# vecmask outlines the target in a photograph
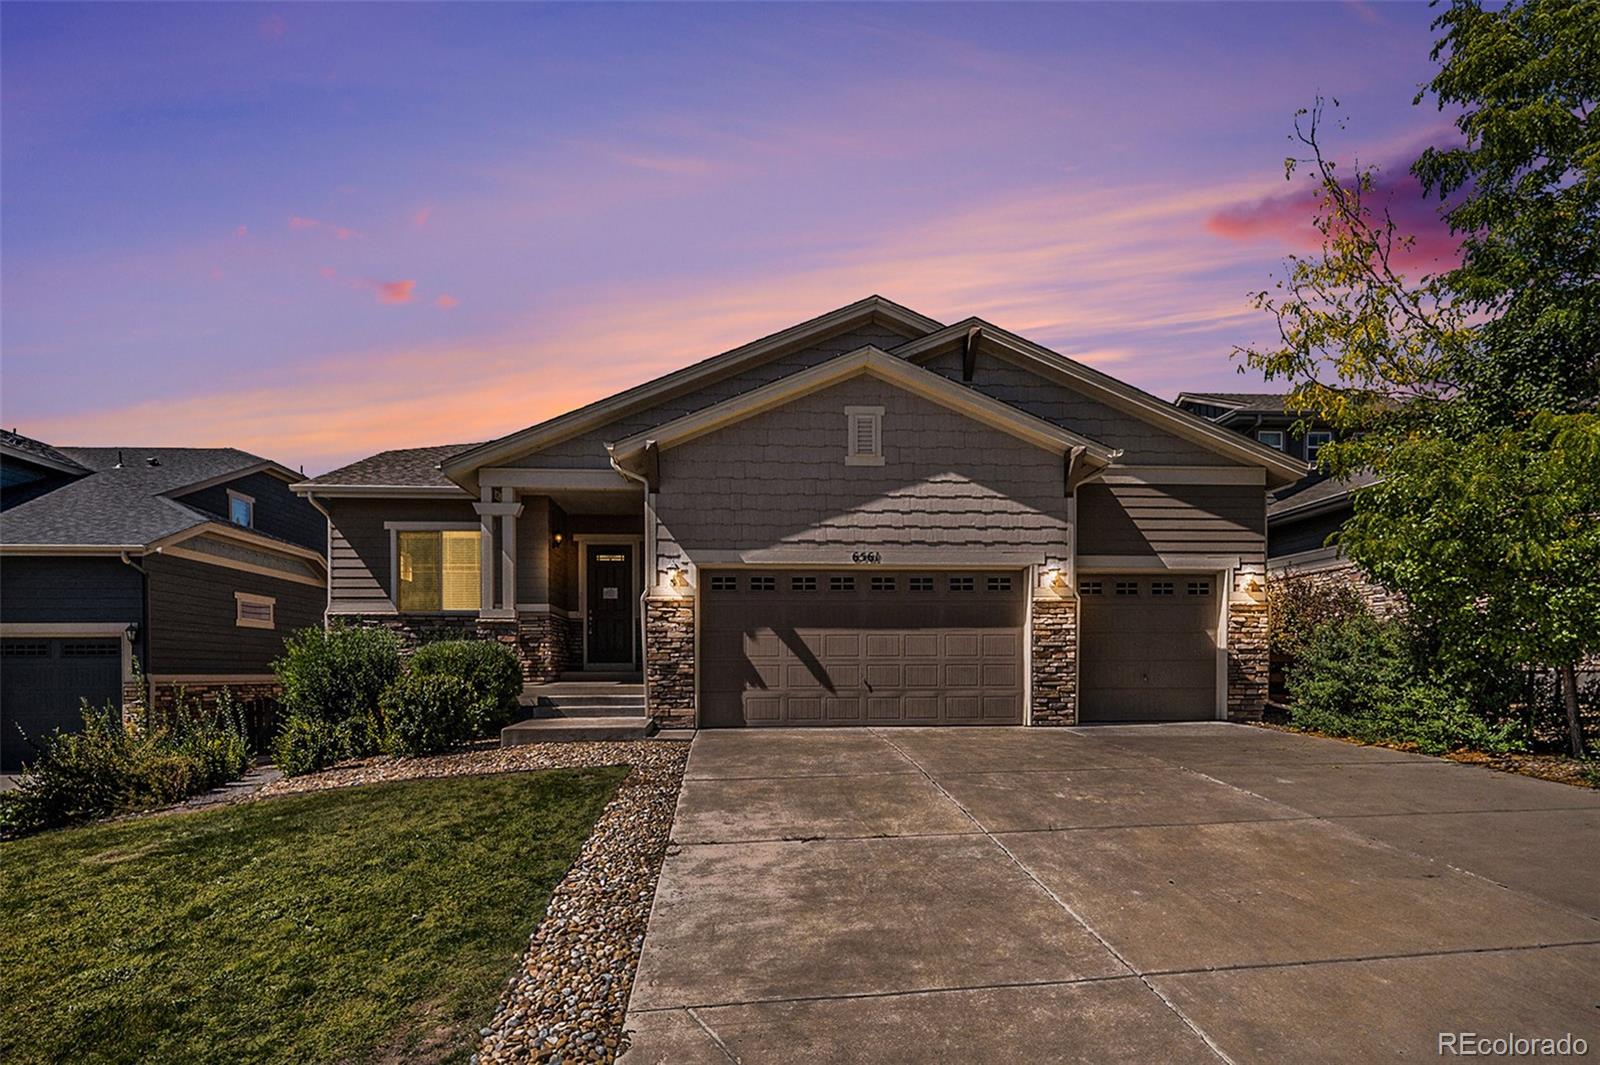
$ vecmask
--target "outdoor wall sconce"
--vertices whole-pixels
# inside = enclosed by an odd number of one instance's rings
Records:
[[[1266,590],[1264,585],[1254,577],[1251,577],[1248,582],[1245,588],[1246,593],[1254,600],[1258,602],[1264,602],[1266,598]]]
[[[130,643],[136,642],[139,630],[139,626],[137,622],[130,622],[126,627],[123,634]]]
[[[668,566],[667,570],[669,585],[675,588],[683,587],[686,582],[682,570],[675,564]]]
[[[560,531],[555,531],[552,536],[552,545],[557,548],[561,547],[564,541],[564,534]]]
[[[1058,567],[1052,567],[1045,571],[1045,586],[1052,588],[1059,588],[1065,585],[1065,581],[1063,571]]]

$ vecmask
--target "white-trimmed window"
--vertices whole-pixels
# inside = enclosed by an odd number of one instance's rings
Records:
[[[1285,438],[1283,430],[1257,430],[1256,439],[1262,444],[1280,451],[1284,449]]]
[[[235,592],[236,606],[236,627],[267,629],[275,629],[275,597],[266,596],[243,592]]]
[[[435,612],[478,611],[481,603],[481,530],[449,528],[394,529],[396,604],[400,612]]]
[[[1333,433],[1329,431],[1312,431],[1307,433],[1305,451],[1307,463],[1313,464],[1317,462],[1319,453],[1322,447],[1332,442],[1333,438]]]
[[[229,501],[229,519],[233,524],[248,528],[254,528],[254,497],[229,489],[227,493]]]
[[[884,464],[882,449],[882,420],[884,408],[880,406],[847,406],[845,410],[847,426],[847,442],[846,465],[867,465],[880,466]]]

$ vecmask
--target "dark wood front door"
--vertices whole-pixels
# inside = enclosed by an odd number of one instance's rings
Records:
[[[598,544],[588,546],[586,590],[587,630],[586,665],[633,665],[634,546],[627,544]]]

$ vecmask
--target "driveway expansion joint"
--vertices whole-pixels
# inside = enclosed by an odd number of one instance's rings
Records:
[[[1479,955],[1526,953],[1575,947],[1600,946],[1600,938],[1509,946],[1446,948],[1440,950],[1373,954],[1360,956],[1314,958],[1285,961],[1228,964],[1202,967],[1146,970],[1141,974],[1153,978],[1247,971],[1302,968],[1320,966]]]

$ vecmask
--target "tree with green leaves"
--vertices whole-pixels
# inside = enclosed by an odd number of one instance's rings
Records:
[[[1411,168],[1427,194],[1440,198],[1442,218],[1461,243],[1460,265],[1410,277],[1399,265],[1411,243],[1380,199],[1377,171],[1359,163],[1344,169],[1323,148],[1328,112],[1321,101],[1296,115],[1295,136],[1305,152],[1285,164],[1290,179],[1308,167],[1319,191],[1315,223],[1324,240],[1319,254],[1290,257],[1286,276],[1255,301],[1277,320],[1278,343],[1239,351],[1246,365],[1294,384],[1290,404],[1334,423],[1342,439],[1320,452],[1324,469],[1334,477],[1370,469],[1379,482],[1354,493],[1355,515],[1340,535],[1345,553],[1372,577],[1406,597],[1411,615],[1455,676],[1491,677],[1496,662],[1561,670],[1572,750],[1584,751],[1575,680],[1575,663],[1600,650],[1600,259],[1600,134],[1593,115],[1600,100],[1600,3],[1529,0],[1494,9],[1458,0],[1436,18],[1438,73],[1420,95],[1454,111],[1462,144],[1428,149]],[[1486,713],[1504,692],[1485,682],[1477,694]]]

